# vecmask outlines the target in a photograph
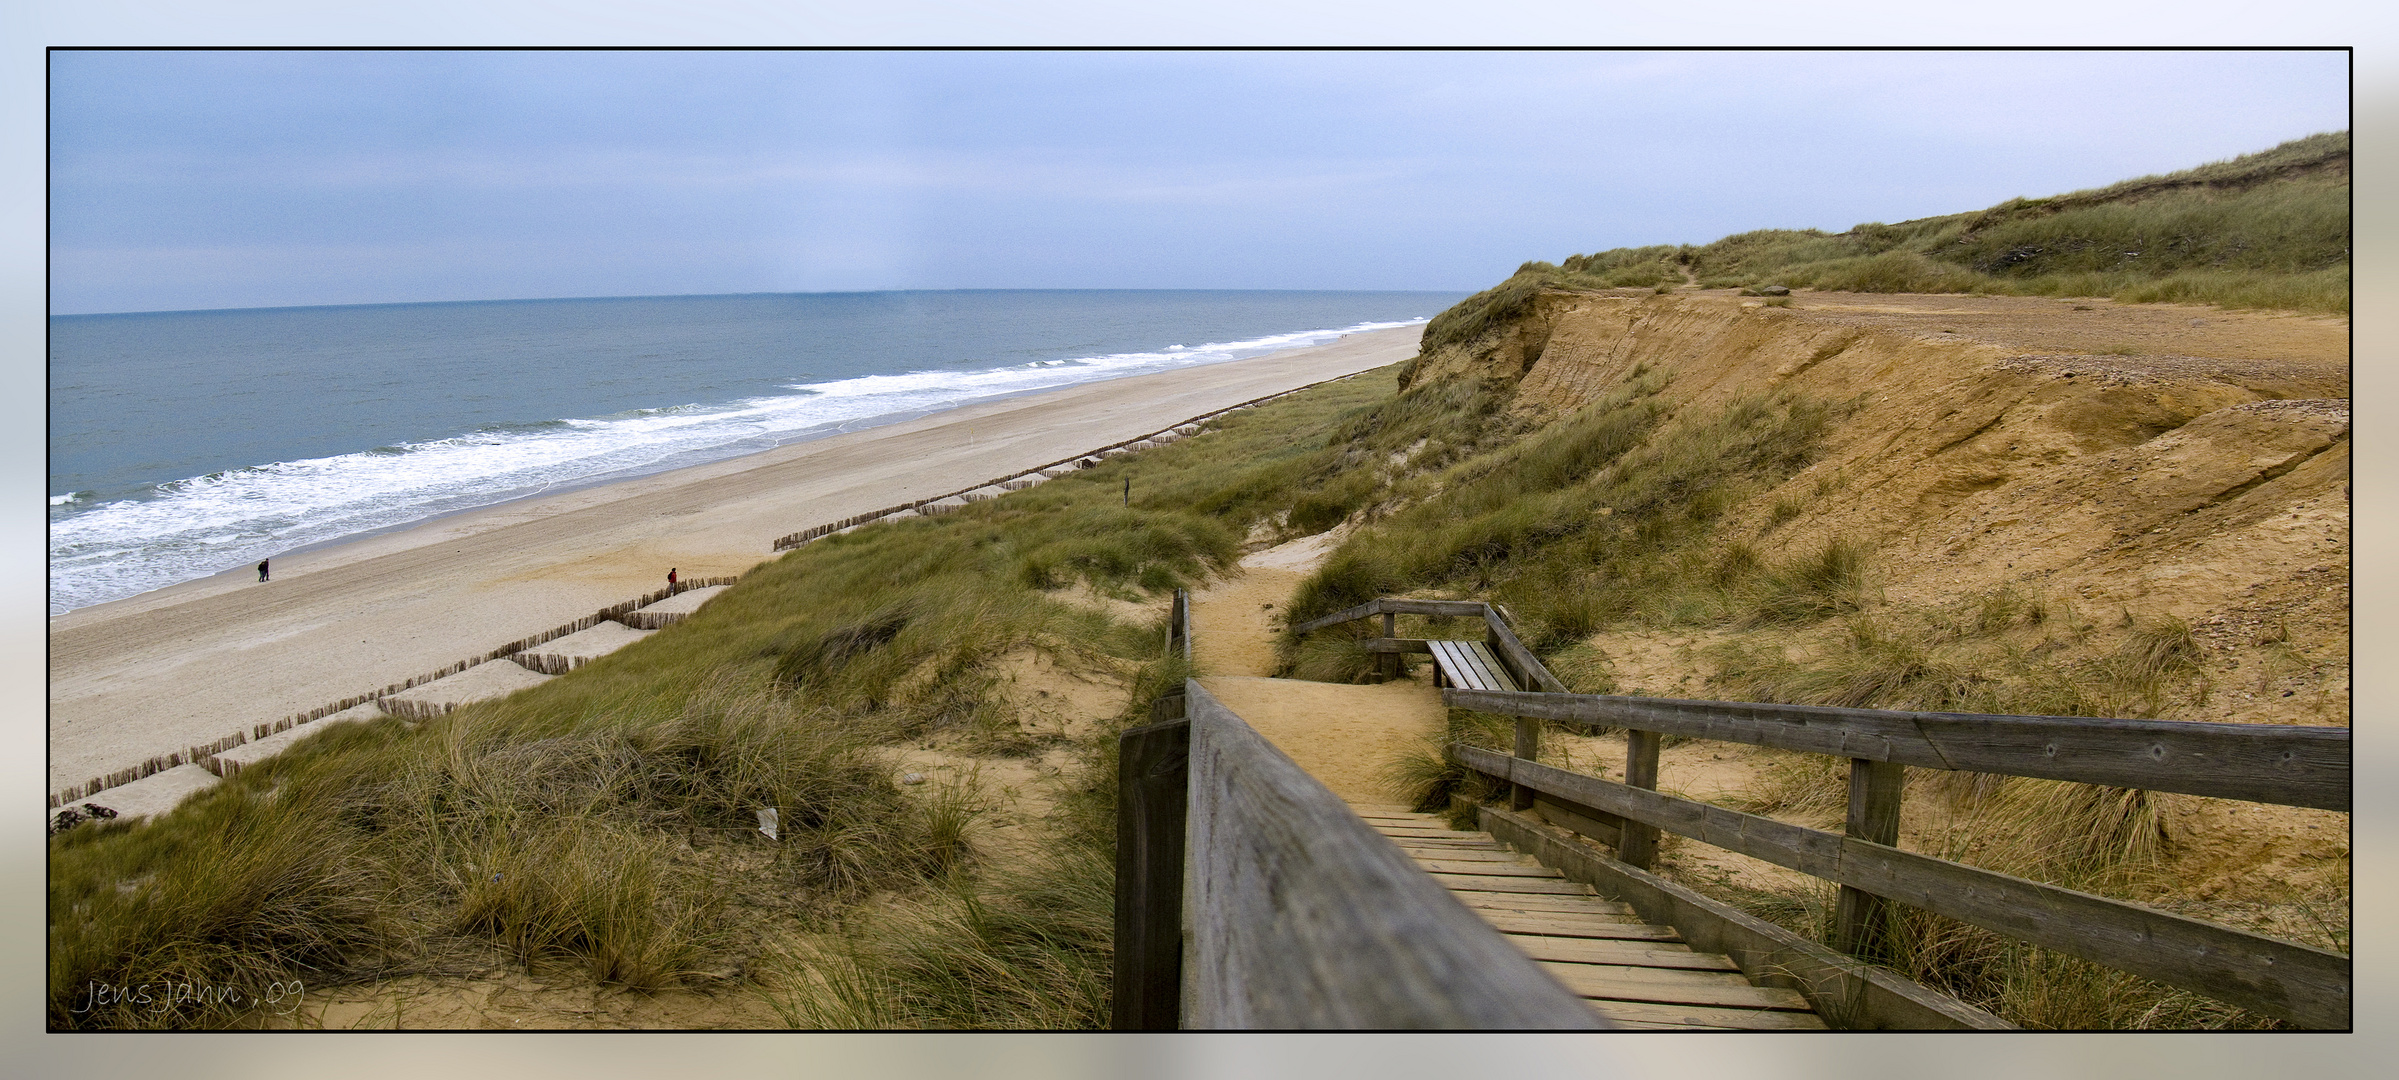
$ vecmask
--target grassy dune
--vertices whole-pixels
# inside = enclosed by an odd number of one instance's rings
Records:
[[[1737,234],[1703,245],[1657,245],[1570,256],[1561,263],[1527,262],[1510,279],[1455,306],[1428,326],[1426,348],[1468,341],[1524,313],[1541,287],[1670,288],[1689,281],[1705,288],[1779,285],[1820,290],[2107,297],[2129,302],[2178,302],[2344,314],[2350,310],[2350,140],[2347,131],[2314,135],[2233,160],[2048,198],[2016,198],[1984,210],[1890,224],[1864,223],[1845,232],[1769,229]]]

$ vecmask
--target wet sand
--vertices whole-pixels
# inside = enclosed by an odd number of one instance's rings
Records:
[[[738,574],[770,557],[774,538],[817,524],[959,489],[1043,465],[1264,395],[1401,361],[1414,354],[1420,327],[1355,334],[1330,344],[1205,367],[1103,382],[965,407],[923,418],[634,480],[496,506],[274,560],[272,581],[261,585],[247,568],[56,616],[49,623],[49,784],[50,790],[445,666],[662,586],[670,566],[686,579]]]

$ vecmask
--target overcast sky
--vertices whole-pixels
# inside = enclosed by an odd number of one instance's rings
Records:
[[[2348,125],[2348,56],[2338,52],[1485,52],[1221,53],[619,52],[54,52],[50,62],[51,296],[54,313],[501,298],[914,288],[1203,288],[1482,289],[1522,262],[1639,243],[1702,242],[1755,227],[1846,227],[1951,212],[2191,166]]]

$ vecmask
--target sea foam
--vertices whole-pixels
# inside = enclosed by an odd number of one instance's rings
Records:
[[[130,498],[89,503],[80,492],[50,497],[51,612],[57,613],[202,577],[294,550],[521,497],[717,460],[1008,395],[1239,359],[1329,341],[1344,334],[1422,324],[1418,319],[1278,334],[1236,341],[963,370],[920,370],[787,385],[784,393],[718,403],[684,403],[609,415],[503,426],[311,459],[269,463],[160,483]]]

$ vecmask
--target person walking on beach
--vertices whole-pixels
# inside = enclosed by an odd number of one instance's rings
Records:
[[[263,559],[257,566],[259,582],[263,583],[269,581],[269,560]]]
[[[671,590],[677,585],[678,579],[676,568],[670,568],[669,574],[666,576]]]

